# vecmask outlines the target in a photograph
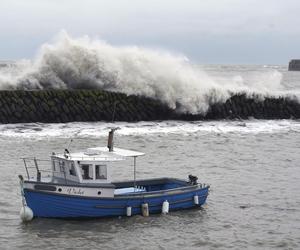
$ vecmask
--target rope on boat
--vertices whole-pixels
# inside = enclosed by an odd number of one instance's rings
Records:
[[[24,194],[24,180],[22,175],[19,175],[19,177],[20,181],[19,179],[20,188],[21,192],[22,204],[23,207],[27,206]]]
[[[24,188],[24,180],[22,175],[19,175],[20,182],[19,180],[20,185],[22,201],[22,207],[20,211],[20,218],[21,218],[23,222],[27,222],[33,219],[33,211],[28,207],[25,199]]]

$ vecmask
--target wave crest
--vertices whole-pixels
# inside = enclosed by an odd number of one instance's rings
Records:
[[[191,64],[186,57],[169,53],[165,51],[142,48],[134,46],[126,47],[113,46],[101,40],[92,39],[87,36],[75,39],[63,31],[57,37],[54,42],[42,45],[38,55],[33,61],[25,60],[19,61],[13,66],[0,69],[0,89],[67,89],[92,88],[144,96],[155,98],[165,103],[171,108],[183,112],[205,114],[211,103],[222,102],[229,98],[234,93],[242,92],[261,94],[277,93],[283,89],[281,83],[281,74],[275,70],[254,81],[252,85],[246,85],[241,77],[219,81],[209,76],[197,66]]]

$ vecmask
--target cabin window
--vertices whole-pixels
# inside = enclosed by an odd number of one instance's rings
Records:
[[[55,160],[52,160],[53,170],[54,171],[56,171],[56,167]]]
[[[53,170],[54,172],[58,172],[61,171],[60,168],[60,163],[57,159],[53,159],[52,162],[53,166]]]
[[[95,165],[95,171],[96,179],[107,179],[107,166],[105,165]]]
[[[76,176],[75,165],[74,167],[74,162],[71,162],[70,165],[70,170],[69,171],[70,175]]]
[[[65,172],[64,166],[65,168],[65,162],[63,161],[59,161],[60,172]]]
[[[83,165],[80,165],[82,177],[84,180],[88,180],[93,179],[93,170],[92,165],[85,164],[81,164]]]

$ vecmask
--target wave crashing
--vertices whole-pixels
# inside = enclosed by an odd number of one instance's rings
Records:
[[[52,43],[42,45],[37,56],[32,60],[22,60],[11,66],[0,68],[0,90],[6,90],[21,89],[25,90],[46,89],[102,89],[108,91],[124,93],[128,95],[139,95],[157,99],[166,104],[171,108],[181,112],[193,114],[206,114],[212,104],[224,102],[234,94],[243,93],[252,96],[282,95],[286,94],[281,83],[281,73],[275,70],[271,70],[263,75],[260,80],[250,86],[244,83],[241,77],[219,81],[208,75],[198,67],[190,63],[186,57],[179,55],[174,55],[166,51],[143,48],[135,46],[113,46],[101,40],[92,39],[87,36],[80,38],[73,38],[65,32],[61,32]]]

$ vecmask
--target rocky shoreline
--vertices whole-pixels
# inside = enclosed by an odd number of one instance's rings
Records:
[[[166,105],[156,100],[145,97],[110,92],[99,90],[46,90],[32,91],[17,90],[13,91],[0,91],[0,123],[4,124],[13,123],[29,123],[33,122],[52,123],[78,122],[89,121],[125,121],[130,122],[156,120],[207,120],[230,119],[245,119],[249,118],[264,119],[295,119],[300,118],[300,104],[295,98],[289,97],[283,97],[277,98],[273,97],[261,98],[257,96],[249,97],[242,93],[234,95],[224,103],[216,103],[211,105],[209,110],[206,115],[201,115],[183,114],[171,109]]]

